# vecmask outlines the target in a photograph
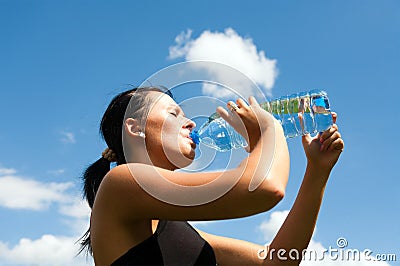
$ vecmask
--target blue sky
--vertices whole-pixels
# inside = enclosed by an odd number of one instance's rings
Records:
[[[102,114],[113,95],[127,88],[127,84],[139,85],[152,74],[172,64],[207,53],[202,50],[197,55],[192,48],[203,37],[227,36],[227,32],[233,31],[236,40],[246,40],[269,60],[275,60],[274,68],[266,66],[266,74],[276,73],[277,77],[259,81],[274,83],[264,91],[277,96],[315,88],[322,88],[328,92],[333,110],[338,113],[338,124],[345,142],[345,150],[331,175],[313,241],[325,247],[335,246],[338,237],[345,237],[349,248],[363,250],[367,248],[377,253],[395,253],[400,261],[399,240],[400,235],[398,153],[400,147],[397,136],[400,126],[398,103],[400,83],[400,3],[396,1],[255,1],[251,2],[205,1],[190,4],[186,1],[149,1],[145,3],[130,1],[0,1],[0,148],[0,264],[53,263],[58,261],[52,255],[57,254],[65,263],[72,249],[62,249],[64,243],[71,243],[87,226],[87,210],[80,202],[80,175],[84,167],[98,158],[105,146],[98,134],[98,125]],[[291,158],[291,173],[285,199],[269,212],[238,220],[196,224],[204,231],[264,244],[270,236],[264,227],[279,221],[272,213],[281,214],[292,206],[306,165],[300,138],[288,140]],[[191,32],[186,42],[193,44],[179,56],[171,57],[170,48],[176,45],[175,37]],[[177,100],[181,101],[192,96],[194,92],[190,89],[177,92]],[[34,257],[41,252],[46,255],[42,260]]]

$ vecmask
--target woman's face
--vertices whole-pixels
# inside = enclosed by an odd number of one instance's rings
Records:
[[[196,145],[189,136],[190,133],[196,124],[185,116],[182,110],[171,97],[163,93],[153,92],[149,95],[153,100],[146,122],[145,131],[146,139],[145,137],[146,149],[150,158],[154,165],[164,167],[168,167],[172,169],[180,168],[188,166],[193,160],[195,156],[195,151]]]

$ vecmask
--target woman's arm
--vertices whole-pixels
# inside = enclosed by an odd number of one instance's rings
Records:
[[[250,98],[250,107],[242,100],[237,101],[239,109],[231,115],[222,108],[218,108],[218,112],[237,130],[247,138],[249,145],[249,155],[237,168],[221,172],[191,173],[171,171],[144,164],[131,164],[118,166],[111,170],[103,180],[97,193],[95,206],[101,204],[102,208],[106,208],[115,213],[116,217],[129,220],[163,219],[170,220],[210,220],[243,217],[269,210],[282,199],[286,186],[289,173],[289,155],[286,140],[281,126],[271,115],[260,107],[254,98]],[[252,192],[249,184],[257,184],[256,189]]]
[[[300,263],[301,259],[297,260],[291,260],[288,255],[290,250],[296,250],[301,254],[304,249],[306,249],[312,236],[315,226],[322,200],[325,188],[331,171],[338,159],[344,147],[344,143],[339,132],[336,123],[331,128],[315,138],[311,138],[309,135],[303,136],[302,141],[303,145],[308,161],[305,175],[297,197],[293,206],[277,235],[269,246],[271,252],[273,248],[276,252],[280,249],[284,249],[286,255],[289,259],[283,264],[288,265],[296,265]],[[272,262],[279,262],[278,256],[274,256]],[[337,114],[333,113],[333,121],[336,122]]]
[[[215,251],[219,265],[298,265],[301,261],[302,250],[306,249],[312,236],[321,204],[326,184],[331,170],[343,149],[344,145],[339,133],[336,124],[331,129],[325,132],[318,138],[312,138],[308,136],[303,137],[303,144],[308,160],[306,172],[299,192],[294,204],[285,221],[270,245],[267,250],[262,246],[250,243],[244,241],[220,237],[204,233],[200,231],[201,235],[212,245]],[[301,255],[298,260],[293,259],[297,254]],[[333,114],[334,120],[336,122],[336,114]],[[297,250],[290,253],[288,253],[292,250]]]
[[[307,167],[303,182],[298,195],[293,206],[279,231],[270,245],[264,246],[240,240],[223,237],[205,233],[199,230],[198,231],[210,244],[213,248],[215,252],[218,265],[298,265],[301,261],[302,250],[307,248],[315,226],[323,195],[324,185],[319,182],[312,181],[317,178],[317,171]],[[299,260],[290,260],[289,252],[293,249],[297,250],[291,253],[292,257],[299,254]],[[326,177],[324,173],[321,173],[321,179]]]

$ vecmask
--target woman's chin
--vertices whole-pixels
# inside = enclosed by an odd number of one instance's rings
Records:
[[[185,158],[189,159],[190,161],[190,163],[192,163],[195,157],[195,151],[196,150],[192,149],[190,151],[184,154]]]
[[[194,152],[192,153],[182,154],[184,155],[184,159],[179,162],[179,167],[182,168],[189,166],[193,162],[195,157],[195,153]]]
[[[195,151],[192,149],[185,149],[183,152],[181,149],[179,153],[171,154],[169,157],[167,153],[167,157],[170,163],[174,165],[177,168],[183,168],[188,166],[194,161],[195,155]]]

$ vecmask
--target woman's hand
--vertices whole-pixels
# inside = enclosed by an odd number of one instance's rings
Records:
[[[330,172],[333,167],[336,163],[340,155],[344,148],[344,143],[338,130],[338,127],[335,123],[331,128],[327,130],[313,138],[309,135],[303,136],[302,139],[303,147],[305,151],[308,162],[308,164],[312,166],[321,171],[326,171]],[[332,111],[333,122],[336,123],[337,114]]]
[[[227,112],[224,108],[220,107],[217,108],[217,111],[223,119],[227,121],[235,130],[245,138],[248,144],[246,148],[247,152],[251,152],[259,140],[262,132],[277,125],[275,122],[276,119],[269,113],[260,107],[260,106],[254,97],[250,96],[249,99],[250,106],[242,99],[237,99],[236,104],[231,101],[227,103],[227,108],[231,111]]]

